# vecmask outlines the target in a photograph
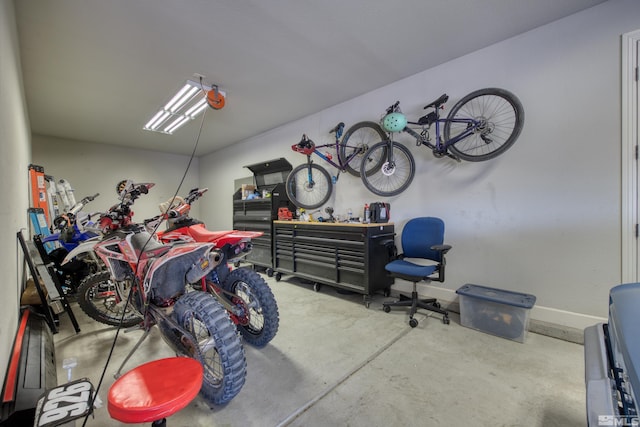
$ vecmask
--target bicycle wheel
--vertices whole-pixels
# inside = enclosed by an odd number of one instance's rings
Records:
[[[364,159],[361,165],[361,178],[366,188],[373,193],[384,197],[388,197],[398,195],[408,188],[414,178],[415,172],[415,162],[410,150],[403,145],[396,142],[388,141],[383,141],[372,146],[369,151],[365,154]],[[367,163],[382,164],[380,168],[370,173],[365,173]],[[391,145],[392,149],[388,149]]]
[[[354,176],[360,177],[361,164],[365,154],[373,144],[386,140],[387,136],[379,124],[369,121],[363,121],[355,124],[348,129],[344,135],[340,143],[339,152],[339,156],[342,162],[345,162],[348,157],[355,154],[355,155],[347,164],[345,168],[347,172]],[[367,164],[367,174],[380,168],[381,163],[371,162]]]
[[[318,165],[313,163],[299,165],[290,172],[286,180],[286,192],[288,197],[296,206],[306,209],[314,209],[319,207],[326,203],[331,194],[333,186],[332,179],[329,174],[325,169]]]
[[[501,154],[514,144],[521,132],[524,122],[524,110],[518,98],[510,92],[500,88],[487,88],[470,93],[455,104],[447,117],[447,120],[473,118],[481,123],[473,133],[452,145],[448,148],[450,152],[463,160],[475,162],[482,161],[494,158]],[[443,134],[446,142],[466,131],[471,126],[467,123],[455,123],[448,120],[444,126]]]

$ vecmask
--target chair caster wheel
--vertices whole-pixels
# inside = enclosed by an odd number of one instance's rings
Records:
[[[275,279],[276,281],[280,281],[282,277],[282,273],[278,272],[276,272],[275,275]]]
[[[438,302],[434,302],[433,305],[434,307],[439,309],[440,307],[441,309],[441,304]]]
[[[391,310],[390,306],[386,305],[383,305],[383,311],[387,313],[389,313]]]
[[[443,317],[442,321],[444,322],[442,323],[447,325],[450,324],[450,319],[447,317]]]
[[[409,320],[409,325],[413,328],[414,328],[418,325],[418,321],[417,320],[412,318],[412,319]]]

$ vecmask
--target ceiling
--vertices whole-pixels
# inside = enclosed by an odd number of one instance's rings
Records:
[[[277,0],[15,0],[25,93],[32,133],[68,139],[110,144],[181,154],[191,154],[202,121],[198,118],[170,136],[142,130],[143,126],[195,72],[205,76],[205,82],[216,84],[228,94],[224,110],[207,110],[196,155],[206,154],[404,78],[437,65],[595,5],[605,0]]]

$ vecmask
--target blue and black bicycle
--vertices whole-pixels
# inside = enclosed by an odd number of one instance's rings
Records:
[[[492,159],[503,153],[514,144],[520,134],[524,124],[524,110],[520,101],[512,92],[498,88],[485,88],[473,92],[460,99],[445,118],[440,118],[440,112],[449,98],[446,93],[423,108],[431,111],[414,122],[406,119],[399,106],[399,101],[388,108],[382,120],[382,126],[389,136],[385,140],[370,147],[363,157],[360,168],[369,171],[361,177],[366,187],[375,194],[386,197],[395,196],[410,186],[415,174],[415,163],[411,152],[403,145],[392,140],[395,132],[405,132],[415,138],[417,146],[429,147],[437,158],[448,157],[458,161],[462,160],[476,162]],[[430,135],[431,126],[435,126],[434,139]]]

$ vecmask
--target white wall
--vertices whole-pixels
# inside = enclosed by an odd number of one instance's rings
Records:
[[[516,145],[499,158],[483,163],[456,163],[448,159],[435,159],[428,151],[403,138],[416,157],[417,173],[411,188],[399,196],[389,199],[398,234],[408,218],[425,215],[441,216],[447,224],[446,241],[454,246],[448,257],[448,278],[442,286],[423,288],[422,292],[453,301],[457,287],[469,282],[537,295],[532,318],[581,329],[607,316],[608,290],[621,281],[621,135],[620,54],[621,34],[640,28],[640,2],[633,0],[611,0],[600,5],[442,65],[204,157],[200,164],[200,185],[217,188],[203,200],[203,218],[211,228],[223,229],[232,227],[232,180],[249,174],[244,165],[285,156],[295,166],[305,159],[288,148],[305,132],[318,143],[331,140],[328,131],[340,120],[349,125],[362,120],[376,120],[393,101],[400,100],[405,113],[416,119],[424,106],[446,91],[450,96],[449,107],[471,90],[493,86],[507,88],[518,95],[526,110],[525,128]],[[351,208],[355,211],[379,197],[369,193],[358,179],[343,174],[329,203],[339,214]],[[396,281],[396,288],[408,289],[406,282]]]
[[[43,166],[46,174],[52,176],[57,180],[64,178],[71,183],[77,200],[97,192],[101,195],[88,205],[85,211],[90,212],[104,211],[118,202],[116,191],[116,184],[124,179],[131,179],[137,182],[152,182],[156,184],[149,193],[136,201],[133,207],[134,219],[141,221],[159,214],[158,204],[172,198],[189,163],[189,157],[113,146],[109,145],[65,140],[33,134],[32,149],[32,163]],[[189,190],[198,186],[198,175],[199,161],[196,157],[192,162],[179,194],[183,196],[188,194]],[[197,203],[193,205],[192,216],[199,218],[199,207]]]
[[[0,299],[3,303],[1,311],[0,326],[0,367],[0,385],[4,382],[10,354],[17,328],[19,300],[23,276],[23,261],[22,253],[17,243],[16,235],[18,231],[27,227],[28,189],[28,167],[30,155],[30,141],[29,126],[24,97],[16,27],[14,5],[12,0],[0,0],[0,176],[2,200],[0,207],[0,268],[2,275],[2,282],[0,286]]]

